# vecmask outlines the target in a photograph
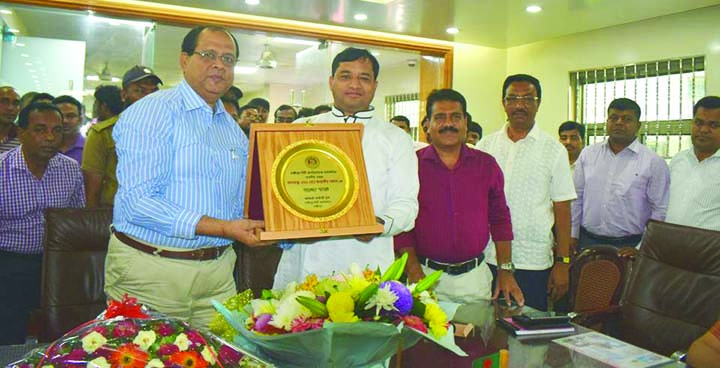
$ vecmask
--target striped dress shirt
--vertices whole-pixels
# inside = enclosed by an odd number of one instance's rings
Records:
[[[18,147],[0,155],[0,214],[0,250],[9,252],[25,254],[42,254],[45,223],[44,216],[44,210],[50,208],[79,208],[85,206],[85,194],[82,175],[77,162],[61,154],[56,154],[49,162],[42,179],[37,179],[29,169],[22,153],[22,146]]]
[[[224,220],[242,218],[247,157],[248,140],[220,102],[213,109],[183,80],[178,86],[148,95],[123,112],[113,131],[118,159],[117,174],[119,187],[115,200],[113,224],[116,229],[140,240],[161,246],[188,249],[227,245],[232,240],[216,237],[195,235],[197,225],[203,215]]]

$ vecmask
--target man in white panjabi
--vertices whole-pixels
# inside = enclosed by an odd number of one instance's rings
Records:
[[[419,189],[416,158],[412,141],[408,135],[382,119],[370,105],[376,90],[379,65],[375,57],[365,49],[349,48],[334,57],[329,85],[334,99],[334,106],[330,112],[300,119],[295,122],[364,124],[362,145],[373,206],[377,220],[384,226],[383,234],[324,239],[314,242],[296,244],[283,252],[274,281],[274,289],[284,288],[290,281],[301,282],[308,274],[315,274],[320,277],[347,270],[352,263],[373,268],[385,269],[394,261],[393,236],[413,228],[418,209],[417,195]]]

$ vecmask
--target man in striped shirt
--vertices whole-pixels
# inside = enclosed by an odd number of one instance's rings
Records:
[[[180,58],[184,79],[178,86],[151,94],[138,101],[123,112],[113,131],[118,159],[117,176],[119,186],[115,201],[113,222],[114,230],[110,240],[105,269],[105,292],[110,299],[121,299],[125,293],[138,298],[140,302],[171,316],[185,320],[198,327],[206,327],[213,315],[211,300],[224,300],[236,293],[233,272],[236,256],[230,244],[236,239],[249,246],[259,245],[255,230],[264,226],[264,222],[243,219],[245,177],[247,161],[248,140],[219,100],[233,84],[234,68],[239,52],[235,38],[224,28],[199,26],[192,29],[183,40]]]
[[[20,96],[14,88],[9,86],[0,87],[0,153],[6,152],[20,145],[19,139],[16,136],[16,130],[14,124],[16,117],[17,119],[20,103]]]
[[[58,153],[63,137],[62,114],[58,108],[49,103],[33,103],[20,112],[18,132],[22,145],[0,155],[0,234],[0,307],[0,345],[21,344],[25,342],[26,326],[30,311],[39,306],[39,300],[44,230],[44,209],[51,208],[83,207],[85,203],[82,176],[77,162]]]

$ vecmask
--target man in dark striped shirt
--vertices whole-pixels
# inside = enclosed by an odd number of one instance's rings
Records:
[[[16,135],[16,129],[14,125],[15,120],[18,114],[20,103],[20,96],[14,88],[9,86],[0,87],[0,153],[6,152],[20,145],[20,143]]]
[[[500,293],[509,302],[513,297],[521,306],[524,302],[523,295],[514,278],[511,257],[511,242],[513,235],[509,209],[505,199],[503,174],[495,159],[489,154],[467,147],[465,143],[468,129],[467,111],[465,98],[459,92],[449,89],[443,89],[432,92],[427,101],[428,130],[432,142],[430,146],[417,151],[420,186],[418,200],[420,209],[413,230],[395,236],[395,249],[400,253],[408,253],[407,272],[410,281],[415,282],[434,270],[441,270],[445,272],[434,290],[440,299],[460,303],[471,303],[498,297]],[[495,243],[497,262],[500,266],[495,295],[491,293],[493,277],[484,259],[484,251],[491,235]]]
[[[38,307],[39,300],[44,228],[44,209],[51,208],[85,207],[85,199],[82,175],[76,161],[58,153],[63,139],[63,124],[61,111],[50,103],[33,103],[21,111],[18,121],[18,134],[22,145],[0,155],[0,234],[0,294],[2,298],[0,305],[0,345],[24,343],[28,317],[31,310]]]

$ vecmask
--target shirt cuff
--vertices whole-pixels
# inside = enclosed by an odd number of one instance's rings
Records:
[[[185,210],[185,211],[180,212],[176,218],[174,225],[173,223],[172,236],[173,236],[185,239],[196,239],[197,237],[196,232],[197,226],[203,216],[202,214],[190,211]]]
[[[384,215],[378,216],[380,218],[384,221],[384,229],[383,234],[390,234],[394,223],[394,219],[391,217]]]

